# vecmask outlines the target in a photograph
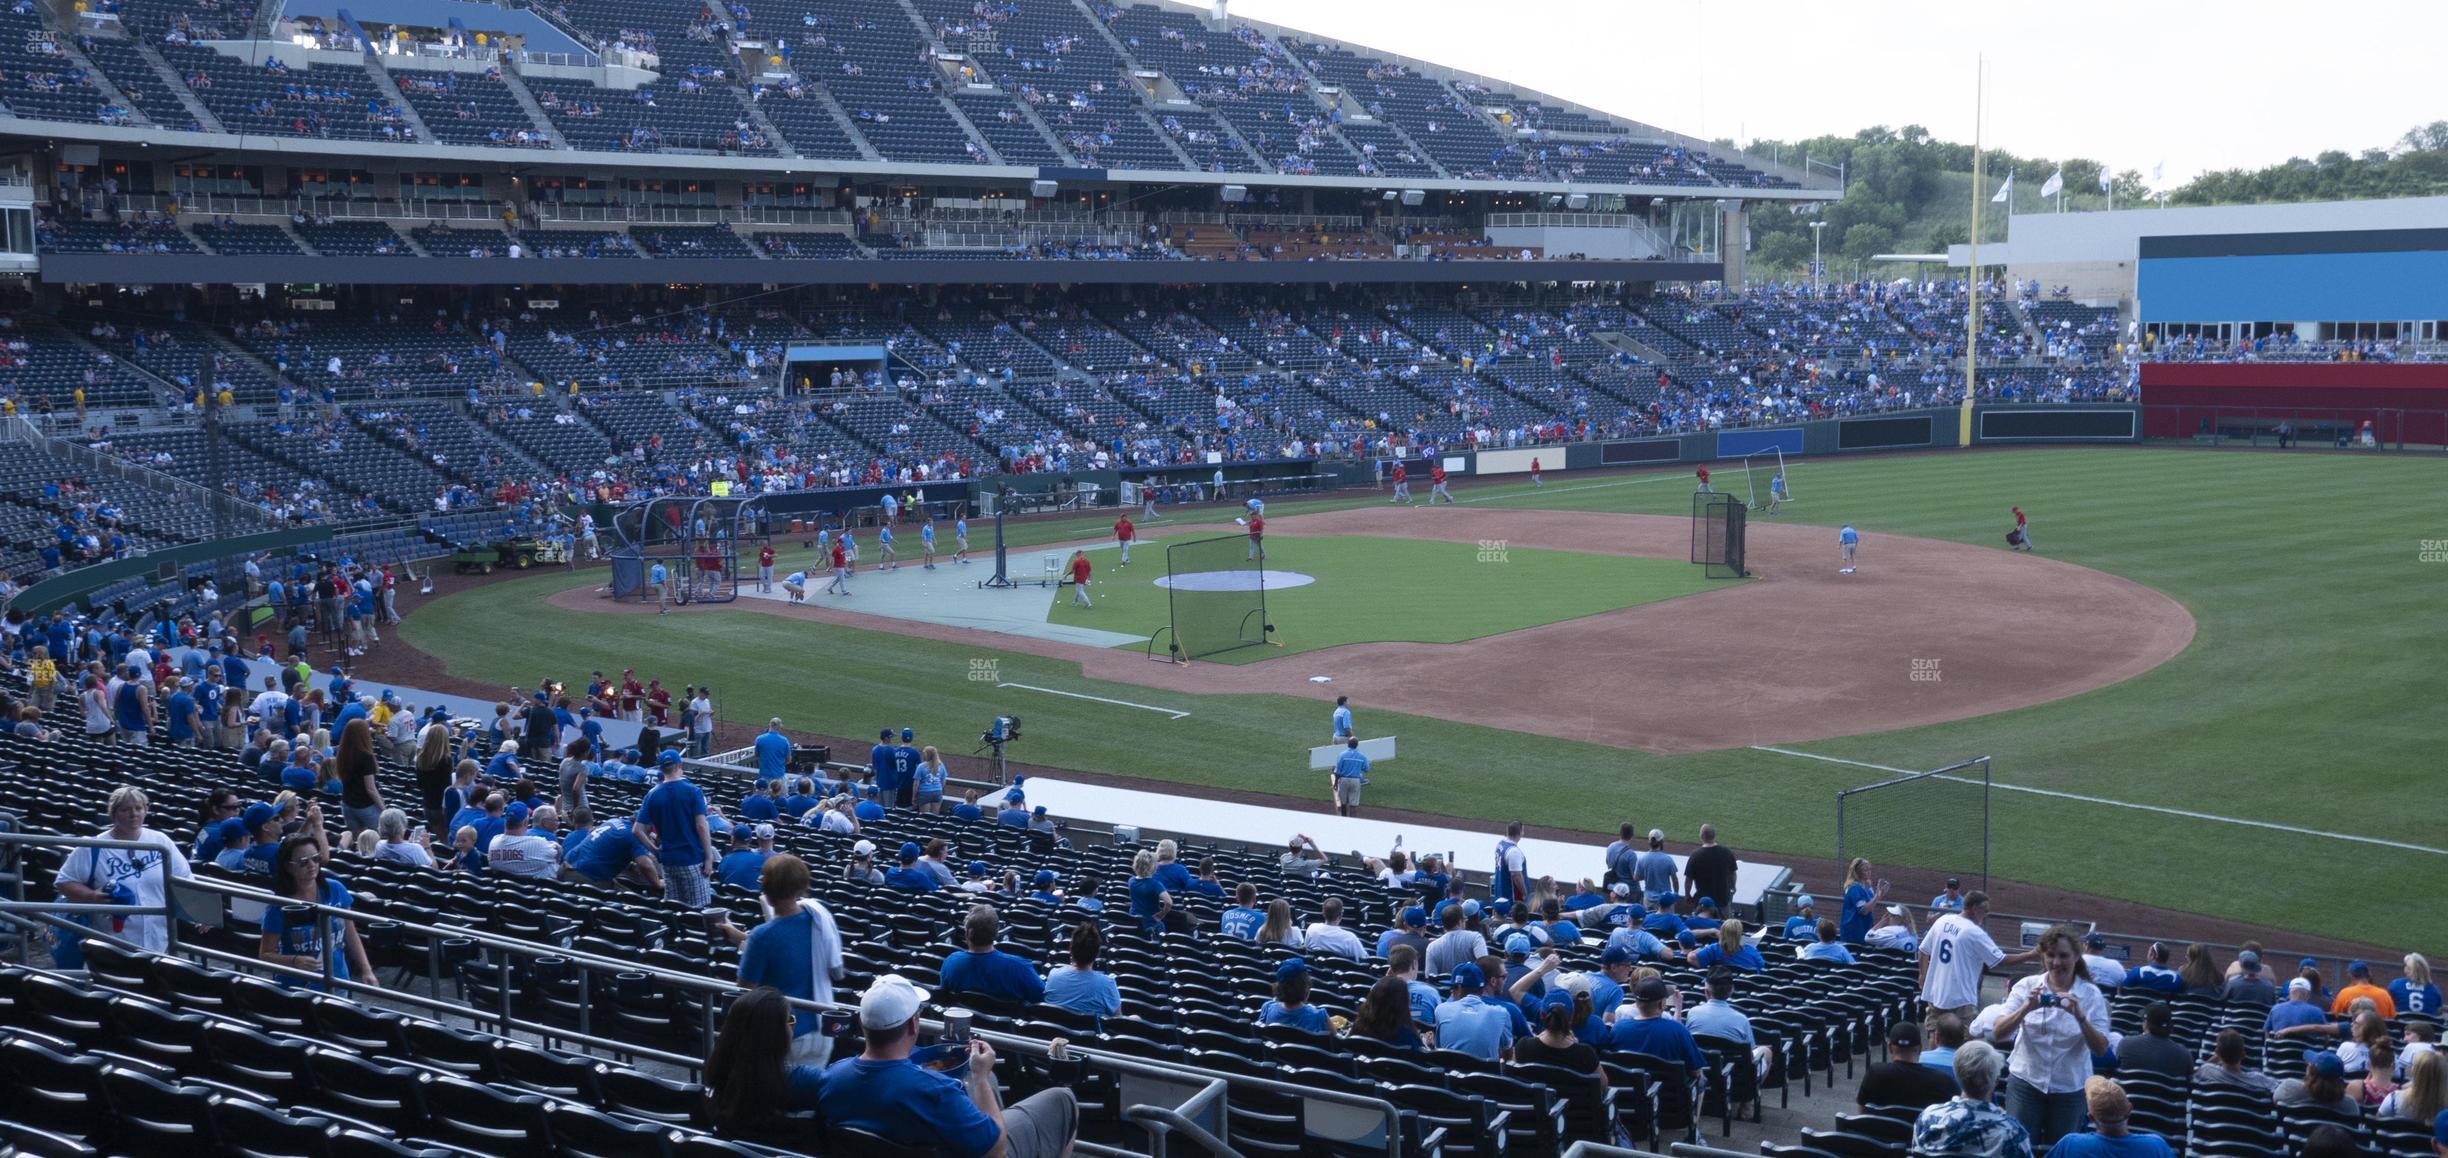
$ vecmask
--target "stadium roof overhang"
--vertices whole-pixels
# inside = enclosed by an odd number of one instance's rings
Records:
[[[760,285],[1185,284],[1277,285],[1282,284],[1660,283],[1722,280],[1722,264],[1711,262],[1551,260],[1369,260],[1286,262],[1035,260],[838,260],[501,258],[403,257],[388,258],[263,255],[48,253],[41,256],[39,280],[54,284],[153,285],[183,284],[510,285],[756,284]]]
[[[284,159],[295,163],[386,170],[444,165],[514,170],[619,170],[646,176],[670,174],[721,180],[843,179],[855,182],[926,182],[972,186],[1018,184],[1044,179],[1071,186],[1118,184],[1380,191],[1389,189],[1481,193],[1584,193],[1681,200],[1830,201],[1842,195],[1831,189],[1608,184],[1507,180],[1317,176],[1276,174],[905,163],[687,153],[628,153],[564,149],[544,150],[438,145],[407,145],[31,120],[0,114],[0,141],[136,146],[183,160],[211,159],[225,163]]]

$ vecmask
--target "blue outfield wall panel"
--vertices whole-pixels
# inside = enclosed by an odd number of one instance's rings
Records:
[[[2145,258],[2139,262],[2136,294],[2145,323],[2248,321],[2374,321],[2448,318],[2448,250],[2427,251],[2259,255],[2186,258]]]
[[[1771,450],[1780,450],[1787,454],[1798,455],[1804,452],[1804,429],[1796,427],[1755,430],[1724,431],[1717,434],[1716,457],[1731,458]]]

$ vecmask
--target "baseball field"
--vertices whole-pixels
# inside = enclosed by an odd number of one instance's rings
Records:
[[[2448,865],[2448,810],[2437,803],[2448,598],[2447,523],[2424,500],[2448,483],[2445,459],[2113,448],[1795,461],[1795,505],[1753,521],[1755,581],[1710,583],[1685,561],[1691,480],[1684,471],[1580,476],[1466,488],[1457,507],[1388,508],[1382,495],[1268,503],[1269,563],[1315,580],[1268,598],[1283,643],[1181,668],[1120,648],[1091,648],[761,602],[660,616],[618,612],[593,594],[601,574],[542,573],[491,584],[415,606],[400,632],[456,681],[495,686],[630,666],[670,684],[711,682],[722,719],[848,737],[906,724],[957,755],[992,716],[1020,712],[1029,722],[1015,762],[1310,799],[1318,786],[1300,755],[1321,737],[1335,693],[1352,694],[1363,735],[1398,734],[1405,754],[1373,775],[1371,806],[1608,834],[1620,819],[1685,835],[1708,820],[1739,849],[1825,858],[1834,852],[1834,793],[1903,770],[1995,757],[1993,875],[2303,933],[2437,950],[2448,942],[2448,910],[2403,902]],[[1036,590],[1055,620],[1134,634],[1162,622],[1161,550],[1149,543],[1122,572],[1097,550],[1096,611],[1072,611],[1067,590]],[[1011,542],[1034,549],[1104,542],[1111,516],[1014,524]],[[1142,530],[1154,539],[1233,532],[1229,510],[1185,508]],[[2015,504],[2030,512],[2035,554],[2008,553],[2001,540]],[[1837,576],[1836,527],[1860,529],[1859,574]]]

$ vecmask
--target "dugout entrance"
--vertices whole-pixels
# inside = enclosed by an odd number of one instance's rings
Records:
[[[1691,563],[1705,565],[1707,577],[1713,579],[1742,578],[1748,575],[1745,560],[1745,533],[1748,506],[1740,497],[1721,493],[1700,493],[1693,496]]]
[[[1934,770],[1904,774],[1837,793],[1837,863],[1849,866],[1854,858],[1868,858],[1881,874],[1896,870],[1895,882],[1915,891],[1895,899],[1910,903],[1913,896],[1934,895],[1948,877],[1960,879],[1965,889],[1989,887],[1991,841],[1991,757],[1984,756]]]
[[[1151,636],[1146,653],[1152,658],[1185,664],[1193,659],[1273,643],[1274,625],[1268,620],[1266,606],[1266,571],[1263,553],[1247,535],[1226,535],[1171,544],[1166,547],[1167,570],[1164,582],[1168,598],[1168,623]]]

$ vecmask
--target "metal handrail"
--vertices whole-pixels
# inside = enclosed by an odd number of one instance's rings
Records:
[[[1191,1116],[1206,1109],[1209,1104],[1221,1101],[1228,1086],[1220,1077],[1210,1080],[1200,1092],[1177,1107],[1134,1105],[1122,1109],[1121,1117],[1149,1131],[1151,1158],[1166,1158],[1168,1134],[1177,1131],[1189,1137],[1217,1156],[1238,1154],[1229,1144],[1198,1125]]]
[[[156,906],[66,902],[35,902],[26,900],[26,877],[23,871],[10,872],[11,899],[0,902],[0,921],[32,929],[48,927],[76,930],[81,936],[99,938],[120,944],[134,946],[123,938],[66,919],[58,914],[111,913],[127,916],[161,916],[168,922],[175,945],[177,907],[171,890],[170,855],[163,855],[155,867],[162,875],[163,903]],[[41,833],[0,831],[0,846],[37,845],[165,851],[161,842],[99,837],[72,837]],[[18,937],[19,964],[31,963],[31,936]]]

